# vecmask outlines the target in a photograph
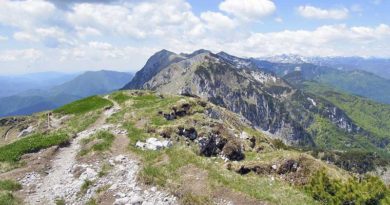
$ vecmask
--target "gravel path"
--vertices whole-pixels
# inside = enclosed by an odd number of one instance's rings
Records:
[[[35,172],[28,173],[20,181],[26,194],[25,203],[33,205],[39,205],[43,204],[48,205],[55,204],[56,199],[63,199],[68,204],[82,205],[95,196],[99,189],[106,188],[106,193],[111,196],[109,203],[105,202],[104,204],[139,204],[155,204],[166,205],[177,204],[176,198],[167,193],[159,191],[155,187],[149,188],[145,188],[136,182],[137,174],[139,170],[139,165],[137,161],[129,158],[126,153],[122,154],[117,150],[113,151],[114,156],[108,160],[91,164],[79,164],[76,159],[77,154],[80,149],[80,141],[85,138],[101,130],[108,130],[115,134],[118,139],[126,137],[124,131],[113,125],[105,124],[107,118],[120,110],[120,106],[114,101],[114,106],[104,112],[98,120],[88,129],[77,134],[77,136],[73,141],[70,146],[59,149],[51,164],[51,168],[46,175],[42,175]],[[102,177],[98,177],[98,172],[104,163],[110,165],[110,170],[108,174]],[[94,182],[83,194],[80,194],[80,189],[86,180]]]

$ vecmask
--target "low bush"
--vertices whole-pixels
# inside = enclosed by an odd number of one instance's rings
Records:
[[[330,179],[326,173],[322,170],[314,174],[311,179],[310,183],[305,187],[309,194],[311,194],[314,199],[324,204],[340,204],[353,205],[364,204],[368,205],[385,204],[389,204],[390,200],[390,194],[389,190],[383,182],[379,178],[371,176],[367,176],[361,179],[352,178],[344,182],[338,180]]]

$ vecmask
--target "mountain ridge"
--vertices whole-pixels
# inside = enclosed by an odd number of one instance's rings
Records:
[[[254,65],[250,60],[235,57],[221,52],[220,55],[207,52],[203,52],[199,54],[180,61],[172,63],[163,69],[159,68],[159,73],[146,82],[141,87],[140,84],[124,87],[124,89],[149,89],[158,91],[164,93],[171,93],[197,96],[207,99],[216,104],[225,107],[234,112],[241,114],[261,129],[276,135],[285,142],[289,144],[315,146],[314,138],[310,136],[306,129],[313,121],[315,116],[310,113],[315,113],[328,118],[338,127],[348,133],[363,133],[364,131],[355,125],[344,112],[327,101],[321,102],[321,105],[326,107],[318,109],[310,96],[302,93],[277,76]],[[134,80],[138,82],[136,73]]]

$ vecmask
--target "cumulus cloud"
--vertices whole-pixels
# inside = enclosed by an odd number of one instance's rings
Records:
[[[245,45],[241,50],[247,50],[246,54],[251,56],[262,55],[295,54],[310,56],[320,55],[324,56],[349,55],[355,55],[368,56],[372,55],[383,56],[390,56],[390,48],[383,50],[382,44],[390,40],[390,25],[382,24],[375,27],[348,27],[345,25],[330,25],[322,26],[312,31],[304,30],[297,30],[295,31],[287,30],[279,32],[261,33],[254,33],[249,38],[244,41],[239,43]],[[239,46],[237,43],[235,46]]]
[[[12,1],[1,0],[0,13],[0,23],[11,26],[24,29],[28,29],[47,22],[54,13],[56,9],[54,5],[48,2],[41,0]]]
[[[306,6],[299,6],[298,9],[298,13],[302,16],[306,18],[323,19],[334,19],[338,20],[347,18],[348,16],[349,10],[345,8],[337,9],[324,9],[308,5],[304,5]]]
[[[248,20],[258,20],[263,17],[272,14],[276,9],[276,7],[274,3],[270,0],[225,0],[219,4],[219,9],[235,16],[241,19]]]
[[[233,29],[237,26],[235,21],[224,15],[218,12],[214,12],[209,11],[202,13],[201,12],[200,18],[205,21],[208,28],[212,30],[229,30]]]
[[[201,20],[191,12],[191,6],[186,2],[182,0],[167,0],[163,1],[142,2],[137,4],[91,4],[87,3],[77,4],[72,7],[72,12],[67,14],[67,18],[70,23],[80,28],[90,28],[107,33],[118,35],[124,35],[128,37],[139,38],[141,39],[146,37],[167,35],[179,31],[186,31],[190,34],[197,34],[200,29],[196,26]]]

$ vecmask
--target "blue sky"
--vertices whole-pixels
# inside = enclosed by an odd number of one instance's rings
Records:
[[[287,54],[297,54],[307,56],[341,56],[390,57],[390,0],[346,0],[342,1],[330,0],[179,0],[105,0],[71,0],[67,1],[55,0],[46,1],[42,0],[11,1],[0,0],[0,75],[45,71],[53,71],[72,72],[86,70],[111,69],[125,71],[135,71],[141,68],[149,56],[161,49],[167,49],[176,52],[191,52],[197,49],[204,48],[216,52],[223,50],[232,54],[245,57],[254,57]]]

